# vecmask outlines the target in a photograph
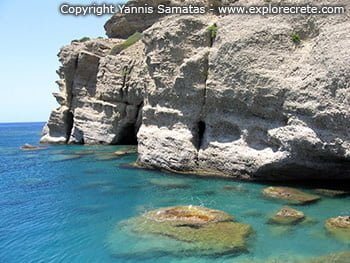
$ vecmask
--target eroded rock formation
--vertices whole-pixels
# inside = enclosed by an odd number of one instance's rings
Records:
[[[147,76],[145,67],[142,42],[137,43],[117,56],[109,55],[111,48],[123,40],[110,39],[96,39],[83,42],[75,42],[63,48],[59,54],[59,58],[62,65],[58,73],[61,79],[57,81],[61,91],[54,95],[61,106],[53,111],[44,130],[45,135],[40,142],[67,143],[106,144],[136,144],[136,134],[141,124],[143,93],[147,80]]]
[[[116,14],[105,25],[108,36],[126,38],[138,31],[143,31],[143,39],[115,55],[109,55],[111,48],[125,40],[117,39],[98,39],[80,43],[76,42],[62,49],[59,55],[62,66],[59,72],[60,93],[55,95],[61,107],[52,112],[42,142],[102,144],[118,144],[135,143],[137,134],[139,161],[143,166],[159,168],[188,173],[211,174],[243,178],[284,180],[317,179],[350,179],[350,14],[309,16],[303,15],[256,16],[220,15],[208,13],[204,15],[139,16]],[[176,1],[159,1],[133,0],[130,5],[164,2],[173,5]],[[350,0],[338,1],[321,1],[324,4],[350,5]],[[301,38],[298,43],[292,40],[291,34],[296,34]],[[209,27],[215,23],[218,27],[213,35]],[[255,1],[250,4],[264,4],[264,1]],[[308,1],[315,4],[320,1]],[[205,0],[197,3],[206,4]],[[192,1],[181,1],[186,4]]]

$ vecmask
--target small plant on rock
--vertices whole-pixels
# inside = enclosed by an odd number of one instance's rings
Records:
[[[301,40],[301,38],[299,34],[297,33],[292,33],[291,38],[292,41],[296,44],[300,44]]]
[[[217,33],[218,27],[216,23],[214,23],[214,24],[208,27],[207,29],[210,33],[210,37],[213,39],[215,39],[217,35]]]
[[[217,35],[218,27],[216,23],[214,23],[214,24],[208,27],[207,30],[209,31],[210,37],[210,45],[213,46],[215,40]]]

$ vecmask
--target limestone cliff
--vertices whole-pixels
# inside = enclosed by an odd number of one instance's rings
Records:
[[[66,143],[113,144],[136,143],[136,133],[138,143],[139,163],[145,166],[185,172],[212,174],[254,179],[350,179],[350,14],[327,16],[322,15],[308,16],[245,16],[235,15],[219,16],[214,13],[203,15],[143,16],[141,20],[136,16],[116,14],[105,25],[108,36],[128,38],[136,31],[142,31],[142,40],[127,47],[122,39],[99,39],[73,43],[63,48],[59,54],[62,66],[58,73],[60,92],[54,95],[61,106],[53,111],[41,142]],[[322,1],[322,3],[343,4],[349,8],[350,0],[338,1]],[[149,3],[157,1],[133,0],[130,5]],[[114,47],[124,43],[123,51],[113,52]],[[293,41],[292,34],[299,36],[301,41]],[[217,26],[217,33],[210,28],[215,22]],[[262,4],[266,1],[252,1],[252,4]],[[271,1],[293,3],[305,1]],[[173,4],[177,1],[158,1]],[[195,3],[207,4],[206,0]],[[321,1],[307,1],[317,4]]]

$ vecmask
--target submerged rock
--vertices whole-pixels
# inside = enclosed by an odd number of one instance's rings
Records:
[[[320,198],[319,196],[303,192],[297,189],[292,188],[288,187],[268,187],[262,190],[263,195],[269,198],[278,199],[290,204],[305,204],[315,202],[319,200]]]
[[[263,217],[264,215],[264,213],[256,209],[252,209],[248,210],[244,212],[243,213],[244,216],[249,217],[256,217],[254,218]]]
[[[350,216],[337,216],[339,217],[327,219],[325,223],[325,226],[327,230],[331,235],[337,239],[346,243],[350,243]]]
[[[315,258],[305,261],[303,262],[310,263],[348,263],[350,258],[350,251],[346,251],[342,252],[332,253],[331,254]],[[297,263],[301,263],[300,261]]]
[[[119,158],[120,157],[116,155],[112,152],[113,153],[109,152],[103,152],[99,153],[96,153],[94,159],[100,161],[105,161],[114,160]]]
[[[273,216],[268,220],[268,223],[272,224],[289,225],[296,224],[304,220],[306,218],[305,217],[304,213],[295,209],[288,207],[283,207]]]
[[[29,144],[25,144],[20,148],[23,150],[39,150],[46,149],[49,147],[45,146],[36,146]]]
[[[174,188],[183,189],[187,189],[191,188],[191,185],[188,184],[182,180],[174,179],[168,179],[170,178],[162,179],[157,179],[153,178],[148,180],[149,183],[155,186],[163,188],[168,188],[170,189]]]
[[[126,155],[133,154],[137,153],[137,152],[136,150],[124,151],[119,150],[119,151],[114,152],[114,153],[116,156],[121,157]]]
[[[282,225],[272,224],[270,225],[269,226],[269,231],[272,236],[277,237],[284,237],[293,233],[294,229],[294,228],[288,225]]]
[[[232,185],[224,185],[223,188],[223,190],[228,191],[237,192],[241,192],[241,193],[245,192],[249,192],[247,191],[249,190],[239,185],[238,186]]]
[[[138,163],[136,162],[132,162],[130,163],[126,163],[118,164],[115,166],[120,167],[126,169],[143,169],[145,168]]]
[[[97,191],[100,193],[107,194],[111,194],[115,193],[116,189],[116,187],[114,183],[113,182],[101,180],[102,181],[95,181],[89,182],[84,184],[79,187],[79,190],[88,190]]]
[[[285,255],[285,254],[275,257],[277,256],[271,256],[267,258],[261,259],[252,260],[250,259],[239,261],[239,263],[348,263],[349,261],[350,255],[350,251],[342,251],[344,252],[339,252],[331,253],[327,255],[316,257],[310,257],[299,255],[290,255],[292,254]]]
[[[114,152],[114,154],[121,157],[125,155],[133,154],[137,153],[137,147],[135,146],[131,146],[127,147],[123,147],[123,148],[119,150]]]
[[[129,227],[130,231],[138,235],[143,236],[151,235],[161,237],[165,239],[171,239],[179,241],[185,246],[182,249],[183,252],[193,252],[205,254],[211,254],[239,252],[247,251],[247,238],[252,231],[250,225],[234,222],[232,216],[224,212],[203,207],[193,206],[178,206],[173,207],[163,208],[147,212],[140,216],[127,220],[124,224]]]
[[[126,155],[137,153],[137,151],[136,147],[131,146],[129,147],[124,147],[121,149],[117,151],[113,152],[96,152],[95,155],[95,159],[98,160],[111,160],[118,159]]]
[[[320,195],[328,197],[336,197],[350,195],[350,192],[348,191],[341,190],[325,189],[315,189],[315,192]]]
[[[80,159],[81,157],[80,155],[72,154],[59,154],[61,155],[56,155],[52,157],[52,160],[55,162],[64,161],[71,160]]]
[[[95,153],[94,151],[88,150],[80,150],[82,151],[78,151],[74,152],[74,154],[79,155],[91,155]]]
[[[88,174],[97,174],[101,173],[99,174],[105,173],[105,170],[96,168],[88,168],[84,170],[83,173]]]
[[[195,196],[212,196],[216,194],[216,191],[212,190],[203,190],[205,191],[200,191],[195,193]]]

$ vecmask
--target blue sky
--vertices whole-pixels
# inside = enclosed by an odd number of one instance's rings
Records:
[[[51,93],[58,90],[55,81],[58,77],[55,72],[59,65],[56,55],[61,47],[72,40],[86,36],[94,37],[105,36],[103,25],[109,16],[98,17],[94,16],[78,17],[64,16],[59,13],[58,8],[63,1],[43,0],[33,0],[29,1],[19,0],[0,0],[0,33],[1,37],[0,44],[0,122],[23,122],[46,121],[51,110],[58,106]],[[68,3],[82,4],[99,3],[104,1],[67,0]],[[111,0],[106,2],[115,4],[122,1]]]

